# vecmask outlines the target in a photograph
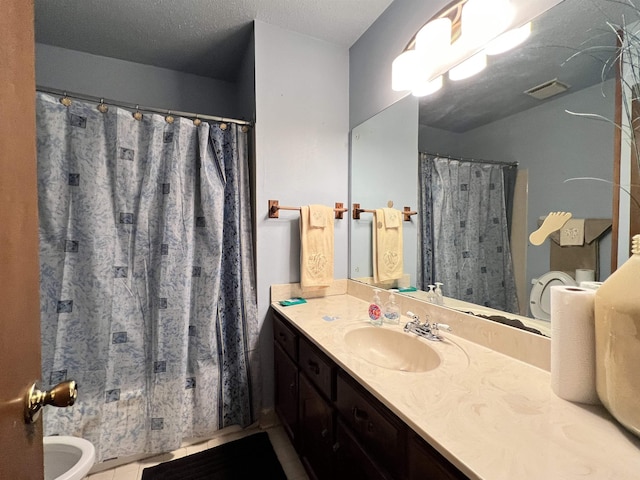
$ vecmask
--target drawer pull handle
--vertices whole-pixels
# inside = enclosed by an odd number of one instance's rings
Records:
[[[322,439],[323,438],[327,438],[327,437],[329,433],[328,429],[323,429],[321,432]]]
[[[333,453],[338,452],[339,448],[340,450],[340,446],[339,442],[336,442],[332,447]]]
[[[311,371],[317,375],[319,374],[320,370],[318,363],[312,360],[308,360],[308,365]]]
[[[296,383],[295,381],[293,382],[289,385],[289,389],[293,391],[296,387]]]
[[[356,421],[365,421],[369,419],[367,412],[358,408],[357,406],[353,406],[352,412],[353,416]]]

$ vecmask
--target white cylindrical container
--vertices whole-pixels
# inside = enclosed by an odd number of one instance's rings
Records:
[[[600,404],[596,387],[594,306],[595,290],[569,286],[553,286],[550,290],[551,352],[551,387],[555,394],[566,400],[589,404]]]
[[[583,281],[579,283],[579,287],[588,289],[597,290],[603,283],[604,282],[589,281]]]
[[[580,284],[582,282],[591,282],[595,281],[595,274],[594,270],[590,269],[576,269],[575,274],[575,279],[576,283]]]

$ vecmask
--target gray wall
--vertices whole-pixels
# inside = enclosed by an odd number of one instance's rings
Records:
[[[36,82],[38,86],[47,87],[150,107],[237,118],[243,113],[237,102],[237,88],[235,84],[195,75],[157,67],[41,44],[36,44]]]
[[[362,209],[377,209],[386,207],[388,201],[394,201],[394,208],[402,210],[405,205],[415,211],[418,207],[417,179],[418,137],[418,104],[416,96],[408,96],[353,129],[351,136],[351,203],[360,203]],[[372,226],[373,214],[363,213],[360,220],[351,220],[350,261],[350,278],[372,277]],[[419,216],[413,216],[411,222],[403,222],[403,273],[409,274],[411,285],[416,285],[417,263],[417,239]]]
[[[564,181],[576,177],[591,177],[612,180],[612,167],[614,127],[606,122],[569,115],[565,110],[598,114],[613,119],[615,80],[610,81],[553,99],[537,107],[461,134],[452,133],[421,126],[419,137],[420,151],[494,160],[519,162],[520,168],[529,170],[528,217],[527,221],[529,233],[537,229],[537,219],[553,211],[569,211],[577,218],[610,218],[612,213],[612,185],[594,181]],[[540,246],[529,245],[527,251],[527,277],[531,279],[549,271],[549,241]],[[602,280],[610,274],[610,234],[601,244],[600,272]]]
[[[332,206],[336,202],[348,203],[348,49],[257,21],[255,27],[256,123],[256,171],[257,277],[259,317],[263,321],[269,306],[269,285],[300,281],[299,260],[299,213],[294,211],[281,211],[279,219],[268,219],[268,199],[278,199],[281,205],[299,206],[318,203]],[[266,407],[273,404],[273,366],[272,325],[267,321],[262,324],[261,337],[264,387],[263,400]],[[334,278],[346,278],[348,267],[348,237],[349,215],[335,222],[335,245]]]
[[[449,0],[395,0],[360,38],[352,46],[349,53],[350,82],[349,87],[349,116],[350,128],[353,128],[405,96],[407,92],[394,92],[391,88],[391,65],[396,56],[401,53],[420,27],[447,4]]]

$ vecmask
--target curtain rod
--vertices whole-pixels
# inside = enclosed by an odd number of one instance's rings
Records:
[[[166,114],[170,112],[173,115],[189,118],[214,121],[233,123],[240,125],[245,125],[252,126],[252,122],[248,121],[229,118],[202,114],[150,107],[134,104],[88,95],[42,86],[36,86],[36,90],[40,92],[56,95],[62,95],[86,101],[93,102],[102,103],[132,110],[137,110],[161,114]]]
[[[439,153],[421,152],[427,155],[453,160],[461,161],[473,163],[474,162],[480,162],[490,164],[502,165],[507,166],[514,166],[516,167],[520,164],[517,162],[505,162],[492,160],[488,160],[468,158],[458,157],[440,154]]]

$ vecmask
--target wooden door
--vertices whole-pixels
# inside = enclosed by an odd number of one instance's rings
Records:
[[[43,479],[42,446],[42,424],[25,425],[23,405],[26,393],[31,384],[40,377],[40,339],[36,169],[35,116],[34,33],[33,0],[2,0],[0,19],[0,432],[0,479]]]

